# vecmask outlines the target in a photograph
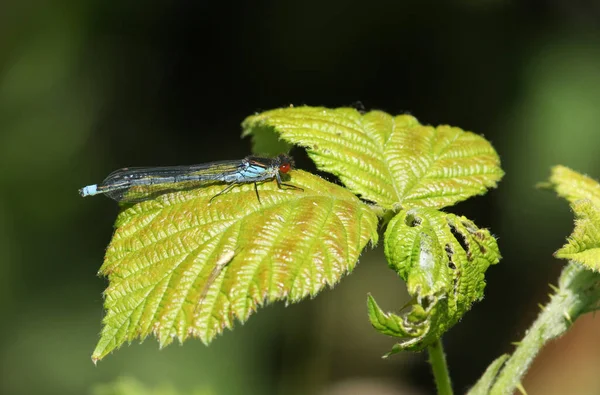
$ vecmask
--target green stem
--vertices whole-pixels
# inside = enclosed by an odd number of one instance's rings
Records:
[[[513,394],[516,388],[521,388],[521,380],[540,349],[549,341],[561,335],[568,330],[576,318],[594,308],[597,304],[600,297],[600,275],[578,264],[570,263],[564,269],[559,279],[559,287],[551,297],[550,301],[542,310],[540,314],[505,365],[491,389],[491,395]]]
[[[439,395],[453,395],[449,373],[441,340],[438,339],[428,347],[429,359],[432,369],[437,389]]]

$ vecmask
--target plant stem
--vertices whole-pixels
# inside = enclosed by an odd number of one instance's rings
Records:
[[[578,264],[570,263],[564,269],[559,279],[559,287],[551,297],[550,301],[543,309],[520,343],[499,374],[490,392],[492,395],[513,394],[516,388],[521,385],[521,380],[540,349],[549,341],[561,335],[568,330],[576,318],[592,309],[597,305],[600,295],[600,275]]]
[[[429,359],[432,369],[437,389],[438,395],[451,395],[453,394],[449,372],[446,361],[446,359],[441,340],[437,338],[437,341],[433,343],[428,347]]]

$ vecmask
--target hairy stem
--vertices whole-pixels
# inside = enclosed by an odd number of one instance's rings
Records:
[[[516,388],[521,388],[521,380],[535,357],[542,347],[549,341],[563,334],[579,316],[597,307],[600,296],[600,275],[576,263],[570,263],[564,269],[559,279],[559,286],[551,296],[551,300],[545,307],[520,343],[499,374],[490,392],[492,395],[513,394]]]
[[[429,358],[429,362],[431,365],[437,389],[438,395],[452,395],[453,393],[446,359],[441,340],[438,339],[428,347]]]

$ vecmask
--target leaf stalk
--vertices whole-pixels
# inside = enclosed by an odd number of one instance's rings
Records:
[[[453,393],[446,358],[441,340],[439,338],[428,347],[429,358],[429,362],[431,365],[434,378],[436,385],[438,395],[452,395]]]

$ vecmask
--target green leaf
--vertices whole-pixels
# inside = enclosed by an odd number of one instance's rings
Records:
[[[382,333],[401,338],[401,342],[394,347],[391,354],[402,350],[421,350],[428,346],[456,323],[470,308],[472,303],[482,298],[485,285],[484,273],[491,264],[497,263],[501,258],[495,238],[485,229],[480,229],[466,218],[426,208],[419,208],[406,211],[402,211],[391,220],[385,233],[384,245],[389,264],[407,284],[408,291],[411,296],[410,311],[402,316],[383,312],[370,296],[368,303],[369,315],[373,326]]]
[[[571,203],[584,199],[588,199],[595,206],[600,207],[600,184],[593,179],[570,169],[564,166],[556,166],[552,168],[549,182],[542,185],[548,186],[555,190],[558,195],[566,199]]]
[[[572,234],[568,238],[568,242],[562,248],[555,252],[555,256],[559,258],[571,260],[582,264],[595,271],[600,271],[600,210],[590,200],[586,199],[570,204],[575,214],[575,228]]]
[[[546,186],[555,189],[557,194],[568,200],[575,215],[575,228],[564,246],[553,254],[558,258],[567,259],[580,263],[593,270],[600,271],[600,184],[592,179],[563,166],[554,166]]]
[[[600,184],[592,179],[563,166],[557,166],[553,168],[547,186],[554,188],[558,194],[568,200],[575,215],[575,228],[573,232],[568,238],[568,242],[554,254],[557,258],[572,260],[584,265],[588,268],[600,272]]]
[[[488,395],[493,384],[500,370],[508,358],[509,358],[509,354],[503,354],[491,363],[482,376],[474,386],[469,390],[468,395]]]
[[[155,199],[137,204],[123,210],[117,220],[115,233],[107,251],[100,273],[107,276],[110,284],[105,293],[106,314],[100,340],[91,358],[96,361],[124,343],[154,333],[163,348],[175,338],[182,342],[192,335],[207,343],[226,328],[231,328],[236,318],[243,322],[261,305],[278,300],[296,302],[307,296],[314,296],[327,285],[332,286],[346,273],[353,269],[362,250],[369,241],[376,244],[378,219],[370,208],[345,189],[308,173],[296,170],[290,173],[290,183],[304,190],[279,189],[274,181],[259,184],[260,204],[252,184],[241,185],[210,201],[212,197],[223,189],[221,185],[162,195]]]
[[[474,195],[483,194],[489,188],[494,187],[503,175],[498,156],[491,145],[481,136],[450,126],[423,126],[411,115],[392,116],[380,111],[374,111],[363,114],[352,108],[331,109],[316,107],[297,107],[273,110],[249,117],[243,122],[243,135],[256,134],[258,130],[270,127],[280,134],[283,140],[306,147],[309,155],[320,169],[336,175],[350,190],[364,198],[388,209],[420,207],[443,208]]]

